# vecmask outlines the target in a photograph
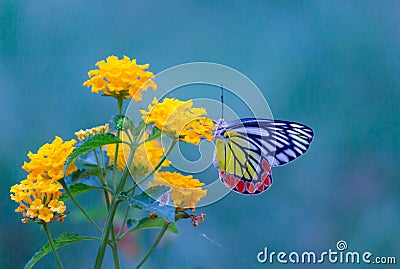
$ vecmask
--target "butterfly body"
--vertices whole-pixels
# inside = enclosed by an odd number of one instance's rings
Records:
[[[214,135],[216,140],[216,145],[214,165],[219,169],[219,176],[223,183],[229,188],[237,192],[244,194],[258,194],[268,189],[272,183],[271,167],[283,165],[293,160],[303,154],[308,148],[313,138],[313,131],[308,127],[298,123],[276,120],[250,118],[246,118],[227,123],[222,119],[217,121]]]

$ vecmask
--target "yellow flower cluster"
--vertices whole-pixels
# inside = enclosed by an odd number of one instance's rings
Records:
[[[55,137],[54,141],[50,144],[46,144],[41,147],[36,154],[29,152],[28,155],[30,162],[24,162],[23,169],[29,173],[26,179],[22,180],[19,184],[12,186],[10,190],[12,199],[21,205],[14,212],[20,212],[24,217],[23,222],[27,222],[28,218],[33,219],[38,219],[47,222],[49,222],[56,218],[60,220],[64,217],[62,214],[66,208],[63,202],[58,200],[62,193],[61,192],[62,187],[58,180],[64,177],[64,163],[74,149],[75,140],[68,141],[64,142],[60,137]],[[66,171],[66,175],[78,170],[76,166],[71,164]]]
[[[86,138],[93,135],[98,134],[103,134],[108,132],[109,130],[109,125],[107,122],[107,124],[89,129],[83,130],[82,129],[79,131],[74,133],[76,137],[77,137],[79,141],[83,141]]]
[[[160,146],[160,141],[156,139],[149,141],[141,144],[136,150],[133,158],[134,162],[131,164],[130,171],[135,177],[139,177],[145,174],[153,169],[159,162],[162,158],[164,154],[165,149]],[[118,151],[117,162],[117,166],[119,170],[123,170],[126,166],[126,162],[130,153],[130,146],[124,143],[119,145]],[[105,149],[109,158],[110,165],[114,163],[115,154],[116,150],[116,144],[105,145]],[[127,141],[126,133],[122,133],[120,138],[124,141]],[[168,160],[164,160],[160,168],[164,166],[164,167],[170,164]],[[148,138],[148,134],[144,132],[144,134],[141,138],[141,142]]]
[[[197,179],[194,179],[192,175],[186,176],[176,172],[160,172],[154,174],[154,183],[149,182],[148,187],[163,185],[169,186],[171,189],[171,196],[173,200],[175,207],[184,208],[190,208],[194,210],[198,201],[206,195],[207,191],[200,188],[205,185]]]
[[[148,107],[148,111],[142,110],[141,109],[142,117],[146,124],[154,123],[157,128],[172,137],[178,138],[186,142],[198,145],[203,137],[204,138],[210,141],[214,138],[212,132],[215,128],[212,120],[205,117],[207,111],[203,108],[193,108],[193,100],[183,101],[172,98],[165,98],[160,104],[155,97],[152,103]]]
[[[100,90],[106,95],[124,99],[131,98],[136,102],[142,100],[142,92],[146,91],[149,87],[154,90],[156,89],[156,85],[152,79],[154,76],[153,72],[145,71],[149,66],[149,64],[139,65],[136,63],[136,59],[130,60],[130,57],[124,56],[121,60],[114,56],[109,56],[105,61],[103,60],[96,63],[96,66],[100,69],[91,70],[87,73],[90,79],[84,82],[82,86],[92,87],[92,92],[99,93]]]

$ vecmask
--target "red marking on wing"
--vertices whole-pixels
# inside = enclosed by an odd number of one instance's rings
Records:
[[[261,192],[263,192],[265,188],[264,189],[264,185],[260,182],[257,182],[255,185],[256,189]]]
[[[271,174],[271,170],[270,166],[266,160],[264,159],[262,159],[262,167],[265,172],[269,174]]]
[[[235,188],[237,180],[234,176],[227,173],[223,171],[220,171],[220,178],[225,185],[229,188],[231,189]]]
[[[264,172],[261,177],[261,179],[263,183],[266,187],[269,187],[270,186],[272,182],[271,181],[270,174],[268,174]]]
[[[239,180],[236,185],[236,189],[238,192],[243,193],[245,190],[245,186],[243,181]]]
[[[235,188],[238,180],[235,176],[231,175],[230,175],[228,179],[229,179],[228,182],[228,184],[231,189]]]
[[[220,170],[219,173],[221,181],[225,184],[225,186],[234,191],[244,194],[257,194],[267,190],[272,184],[271,169],[267,161],[264,158],[261,163],[261,170],[256,178],[251,181],[244,180],[236,176]]]
[[[255,185],[251,182],[246,182],[245,186],[246,186],[247,191],[251,194],[253,194],[256,190],[256,189]]]

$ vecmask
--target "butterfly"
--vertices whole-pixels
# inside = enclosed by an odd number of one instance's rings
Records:
[[[312,129],[304,125],[299,123],[277,120],[250,118],[244,118],[227,123],[223,119],[219,119],[216,123],[216,129],[214,134],[216,142],[214,165],[219,171],[219,176],[222,182],[229,188],[236,192],[243,194],[258,194],[268,189],[272,183],[272,178],[271,167],[279,166],[287,164],[306,152],[312,142],[314,134]]]

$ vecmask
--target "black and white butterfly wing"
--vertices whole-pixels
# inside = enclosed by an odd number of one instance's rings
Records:
[[[270,167],[283,165],[290,162],[306,152],[313,138],[313,133],[312,129],[304,125],[298,123],[275,120],[248,118],[234,121],[227,124],[223,122],[217,129],[216,134],[216,160],[215,165],[219,170],[220,178],[225,185],[235,191],[244,194],[258,194],[268,189],[272,183],[272,176]]]
[[[261,150],[261,154],[268,162],[271,167],[284,165],[292,161],[303,154],[307,151],[313,139],[314,133],[312,129],[302,124],[298,123],[279,120],[248,118],[232,121],[225,128],[227,132],[233,131],[239,135],[242,139],[247,140],[253,145],[255,145]]]

